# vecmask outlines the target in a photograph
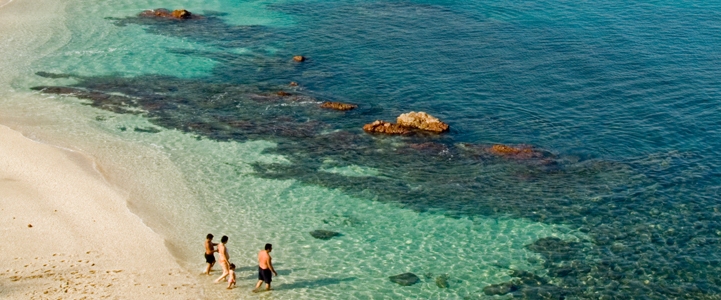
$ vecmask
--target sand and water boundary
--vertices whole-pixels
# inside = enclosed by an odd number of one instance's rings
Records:
[[[181,299],[204,298],[197,274],[192,273],[166,247],[167,240],[151,225],[162,227],[162,212],[146,211],[143,219],[134,213],[144,210],[143,201],[155,197],[176,197],[181,201],[191,196],[176,187],[184,185],[183,180],[167,157],[146,147],[126,144],[88,126],[86,134],[65,135],[69,126],[81,126],[62,104],[50,103],[36,94],[12,91],[11,81],[19,74],[27,73],[32,62],[69,42],[70,36],[63,24],[65,5],[62,1],[44,0],[37,1],[8,0],[0,2],[0,61],[3,71],[0,77],[0,204],[0,266],[0,298],[11,299],[100,299],[104,298]],[[145,168],[144,178],[135,177],[135,169],[153,161],[153,167]],[[173,188],[157,184],[164,181],[176,184]]]

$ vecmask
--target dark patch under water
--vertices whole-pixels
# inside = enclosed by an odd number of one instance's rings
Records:
[[[677,180],[676,175],[689,169],[683,164],[699,159],[692,154],[663,153],[657,157],[602,159],[587,155],[546,150],[541,158],[518,160],[496,156],[486,151],[489,145],[469,140],[455,129],[446,135],[421,134],[405,137],[374,136],[361,131],[362,124],[389,117],[385,108],[371,101],[359,103],[359,109],[349,112],[328,111],[318,107],[321,101],[342,99],[350,95],[328,95],[321,82],[298,88],[286,85],[314,67],[281,58],[256,55],[252,57],[222,53],[183,52],[188,55],[203,55],[222,62],[209,77],[202,79],[185,79],[168,76],[147,75],[130,78],[119,76],[77,77],[78,83],[70,86],[34,87],[45,93],[70,95],[89,100],[91,106],[119,113],[141,113],[157,126],[180,130],[209,139],[240,141],[259,139],[274,141],[278,147],[267,151],[287,157],[291,164],[254,164],[257,176],[275,179],[295,179],[304,183],[339,189],[351,195],[401,204],[413,210],[439,212],[451,217],[510,215],[547,223],[565,224],[589,235],[590,243],[570,242],[552,238],[538,240],[526,248],[542,255],[551,281],[527,273],[515,273],[516,280],[493,287],[523,298],[544,298],[577,297],[595,299],[653,298],[719,299],[721,291],[721,260],[718,253],[721,231],[721,207],[713,197],[688,195],[688,191],[710,179]],[[227,25],[217,15],[209,15],[200,22],[145,19],[136,16],[116,21],[118,25],[140,24],[151,33],[189,38],[218,47],[257,47],[292,37],[281,31],[257,26],[248,27]],[[363,166],[378,169],[379,176],[346,176],[320,171],[326,167]],[[657,170],[647,166],[658,158],[670,162],[666,168]],[[47,78],[64,78],[73,75],[38,73]],[[135,128],[136,132],[154,132],[154,128]],[[408,7],[397,5],[389,8],[407,11]],[[291,96],[277,96],[280,90],[289,92]]]

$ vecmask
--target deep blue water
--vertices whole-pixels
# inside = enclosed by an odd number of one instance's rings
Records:
[[[127,18],[106,20],[124,27],[140,26],[149,33],[184,38],[216,50],[166,49],[179,55],[209,58],[218,63],[207,77],[190,79],[158,75],[81,77],[73,92],[93,101],[100,108],[121,112],[129,106],[145,108],[155,124],[219,140],[267,139],[278,142],[277,152],[291,159],[291,165],[255,165],[258,177],[296,179],[303,183],[339,189],[347,193],[405,205],[418,211],[439,211],[451,217],[474,215],[509,215],[578,228],[594,240],[592,251],[556,240],[542,240],[528,247],[544,256],[552,283],[523,281],[514,295],[527,298],[573,296],[584,298],[721,298],[720,216],[721,158],[719,136],[721,117],[721,2],[696,3],[665,1],[634,2],[624,1],[314,1],[267,4],[266,8],[288,18],[292,26],[238,26],[223,12],[195,12],[207,16],[201,20],[174,21]],[[359,128],[377,119],[392,121],[401,113],[424,110],[451,125],[449,134],[387,137],[366,135]],[[493,144],[527,144],[543,150],[544,160],[517,160],[495,157],[482,149]],[[380,170],[387,178],[351,178],[318,171],[324,159],[330,157],[340,165],[362,165]],[[326,111],[301,103],[330,100],[358,103],[359,109],[346,113]],[[123,93],[139,100],[108,97],[103,93]],[[295,94],[290,98],[273,96],[280,89]],[[306,55],[307,62],[291,62],[292,55]],[[300,88],[288,87],[290,81],[299,82]],[[250,51],[240,53],[232,50],[243,47]]]

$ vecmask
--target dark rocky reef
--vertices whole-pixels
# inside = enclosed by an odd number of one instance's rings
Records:
[[[317,239],[326,240],[328,240],[335,237],[342,236],[342,234],[338,232],[326,230],[315,230],[310,232],[310,235]]]
[[[526,299],[565,299],[565,296],[568,292],[557,286],[550,284],[548,280],[542,277],[536,275],[530,272],[519,270],[511,270],[510,276],[515,277],[512,281],[489,285],[483,288],[484,295],[503,295],[511,293],[515,297]]]
[[[403,286],[410,286],[420,282],[420,278],[416,275],[412,273],[408,272],[410,273],[405,273],[397,275],[391,276],[389,277],[390,281],[400,285]]]

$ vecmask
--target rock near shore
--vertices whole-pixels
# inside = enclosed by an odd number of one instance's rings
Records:
[[[398,275],[392,276],[388,278],[393,282],[403,286],[410,286],[419,282],[420,282],[420,278],[416,275],[412,273],[404,273]]]

